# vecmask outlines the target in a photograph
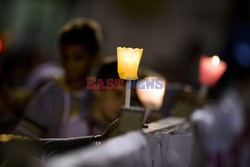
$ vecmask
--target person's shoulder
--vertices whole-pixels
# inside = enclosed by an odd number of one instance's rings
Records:
[[[39,92],[39,94],[55,94],[62,93],[63,91],[63,90],[60,86],[57,81],[51,81],[49,82],[42,87]]]
[[[201,125],[206,126],[210,126],[211,124],[215,118],[214,106],[210,105],[208,105],[201,108],[197,109],[192,113],[190,118],[192,122],[201,126]]]
[[[61,101],[64,93],[64,91],[56,81],[51,81],[47,83],[42,87],[41,87],[37,94],[35,94],[33,100],[37,102],[41,103],[45,102],[46,104],[49,100],[50,101],[52,102],[52,101],[56,103],[57,100]]]

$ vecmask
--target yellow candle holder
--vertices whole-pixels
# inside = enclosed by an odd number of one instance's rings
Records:
[[[117,50],[118,69],[119,76],[121,79],[130,80],[134,80],[138,79],[138,77],[137,75],[139,66],[143,51],[143,49],[135,48],[118,47]]]

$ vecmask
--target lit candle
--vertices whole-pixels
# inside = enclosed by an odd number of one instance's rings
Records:
[[[146,77],[145,80],[154,80],[161,79],[162,81],[162,88],[158,89],[155,88],[156,83],[154,81],[153,88],[151,87],[143,89],[136,89],[136,90],[138,97],[143,104],[147,109],[160,109],[161,105],[162,107],[163,99],[166,87],[166,80],[164,79],[158,78],[154,76],[148,76],[150,77]],[[139,84],[140,84],[140,82],[136,83]],[[141,81],[142,83],[144,82],[142,81]]]
[[[137,73],[141,58],[143,50],[143,49],[136,48],[134,49],[132,48],[118,47],[117,50],[118,69],[118,71],[120,78],[128,80],[134,80],[138,79]]]
[[[148,89],[147,90],[145,86],[145,89],[136,89],[136,93],[137,93],[139,99],[145,107],[146,109],[146,110],[143,122],[144,121],[145,123],[152,110],[159,110],[161,107],[163,102],[166,86],[166,80],[164,79],[158,78],[154,76],[150,76],[145,78],[146,82],[148,80],[154,80],[161,79],[162,81],[162,88],[158,89],[157,90],[155,86],[156,84],[154,81],[153,88],[151,87]],[[141,81],[137,83],[139,85],[143,83],[145,81]]]
[[[138,69],[142,55],[143,49],[135,48],[136,49],[123,47],[118,47],[117,50],[118,69],[119,78],[127,80],[126,84],[125,101],[125,107],[129,108],[130,107],[130,103],[131,85],[131,80],[135,80],[138,79],[137,72],[138,74]]]
[[[227,65],[224,61],[221,61],[219,57],[215,55],[216,56],[210,57],[202,56],[200,60],[199,69],[199,80],[201,84],[206,86],[210,87],[214,86],[224,73],[226,71]]]

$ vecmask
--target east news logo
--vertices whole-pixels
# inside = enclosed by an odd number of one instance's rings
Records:
[[[126,87],[126,89],[163,89],[164,85],[164,79],[160,78],[148,79],[144,79],[132,80],[130,85],[125,86],[125,81],[126,80],[120,79],[116,79],[110,78],[105,80],[103,79],[98,79],[95,77],[88,77],[86,78],[87,82],[86,89],[124,89],[122,88]]]

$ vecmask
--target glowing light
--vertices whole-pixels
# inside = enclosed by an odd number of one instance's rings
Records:
[[[136,90],[138,97],[145,107],[149,109],[160,109],[160,108],[162,105],[165,92],[166,86],[166,80],[163,79],[162,81],[163,87],[160,89],[156,89],[155,87],[156,83],[154,81],[154,87],[150,89],[136,89]],[[151,81],[159,79],[161,79],[154,76],[148,76],[150,77],[146,77],[145,80],[151,80]],[[140,84],[140,82],[136,83],[139,84]],[[143,82],[142,80],[141,82]]]
[[[212,87],[213,86],[214,86],[224,73],[225,72],[227,68],[227,64],[223,61],[217,56],[210,57],[202,56],[200,60],[199,69],[199,80],[201,84]]]
[[[220,64],[220,58],[216,55],[212,57],[212,64],[217,66],[218,65]]]
[[[143,49],[135,48],[136,49],[123,47],[118,47],[117,50],[118,69],[118,71],[120,78],[125,79],[134,80],[138,79],[138,77],[137,75],[139,66],[143,51]]]

